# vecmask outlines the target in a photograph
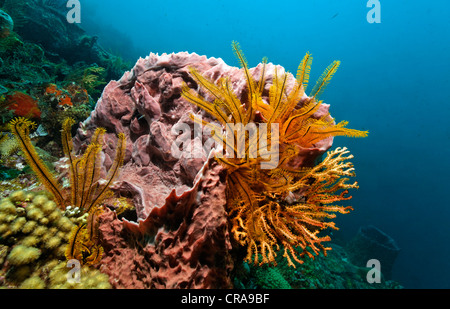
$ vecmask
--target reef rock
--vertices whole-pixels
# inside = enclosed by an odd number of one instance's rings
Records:
[[[207,121],[214,121],[208,115],[182,98],[181,94],[183,82],[189,87],[197,89],[197,84],[190,76],[188,67],[193,67],[208,78],[217,80],[224,76],[228,77],[238,98],[245,98],[247,94],[244,73],[238,68],[226,65],[222,59],[210,58],[193,53],[182,52],[174,54],[150,55],[144,59],[139,59],[133,69],[123,75],[121,79],[108,84],[90,117],[80,125],[74,138],[74,149],[79,152],[87,146],[96,127],[106,127],[104,154],[105,170],[109,169],[115,154],[118,133],[123,132],[127,139],[126,155],[121,173],[113,189],[119,195],[131,199],[136,209],[135,219],[128,217],[119,219],[114,212],[108,211],[101,216],[100,233],[105,250],[101,270],[111,276],[111,284],[117,288],[228,288],[232,286],[229,276],[233,266],[231,255],[231,242],[227,224],[225,187],[226,183],[226,172],[213,160],[214,150],[207,146],[211,136],[195,126],[189,115],[193,113],[200,115]],[[332,146],[332,138],[321,141],[316,148],[307,149],[294,160],[293,165],[308,165]],[[177,143],[182,126],[190,128],[190,138],[182,145]],[[268,95],[272,76],[276,66],[268,63],[266,91],[262,95]],[[323,103],[316,117],[328,112],[328,105]],[[251,70],[257,80],[261,65]],[[294,78],[290,74],[288,89],[294,84]],[[278,72],[285,70],[278,65]],[[208,93],[201,94],[208,98]]]
[[[361,227],[355,237],[348,243],[346,247],[350,261],[355,265],[362,267],[365,267],[369,260],[376,259],[380,262],[382,275],[383,274],[386,279],[391,279],[393,266],[400,250],[395,240],[391,237],[373,225],[369,225]]]
[[[12,19],[7,13],[2,10],[0,10],[0,39],[9,36],[9,34],[13,31],[14,23]]]

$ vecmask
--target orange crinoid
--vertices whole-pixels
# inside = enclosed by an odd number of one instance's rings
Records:
[[[246,260],[257,264],[270,263],[275,264],[276,251],[282,249],[289,265],[296,267],[293,261],[301,262],[305,255],[314,258],[314,254],[331,250],[321,243],[331,240],[328,235],[319,235],[321,230],[328,228],[337,229],[331,220],[337,212],[346,214],[353,208],[336,205],[338,201],[349,200],[348,189],[358,187],[357,182],[348,183],[349,177],[355,175],[353,165],[346,160],[353,158],[345,147],[330,151],[322,162],[312,167],[296,167],[292,164],[302,151],[311,148],[324,139],[335,136],[366,137],[368,132],[345,128],[346,120],[336,124],[329,113],[319,117],[313,116],[319,109],[322,103],[318,98],[340,65],[339,61],[333,62],[321,76],[309,96],[305,95],[312,59],[311,54],[306,54],[298,69],[297,76],[293,87],[288,85],[289,74],[274,71],[268,95],[263,95],[266,83],[266,63],[264,59],[258,81],[251,73],[238,44],[233,41],[233,48],[240,62],[246,78],[248,95],[241,102],[232,89],[231,81],[226,77],[214,82],[204,77],[191,67],[190,72],[196,83],[214,99],[212,103],[185,84],[182,95],[185,99],[201,108],[216,118],[222,124],[221,128],[190,115],[195,121],[211,128],[213,137],[227,152],[216,152],[216,158],[227,170],[227,209],[234,239],[247,248]]]

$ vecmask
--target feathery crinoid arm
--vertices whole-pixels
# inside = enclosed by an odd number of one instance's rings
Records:
[[[78,202],[75,206],[81,209],[85,209],[90,202],[92,198],[94,188],[96,183],[99,178],[101,170],[101,158],[100,153],[102,149],[101,145],[96,143],[91,143],[87,148],[82,157],[77,160],[76,165],[77,175],[76,198]]]
[[[280,76],[278,75],[278,71],[276,67],[275,68],[273,83],[270,88],[269,97],[269,104],[272,108],[273,112],[267,121],[268,124],[271,124],[277,117],[287,103],[286,91],[286,87],[288,75],[285,73]]]
[[[269,58],[265,57],[262,60],[262,68],[260,77],[259,81],[257,85],[257,91],[260,95],[261,94],[263,93],[266,80],[266,70],[268,59]]]
[[[68,244],[66,248],[65,255],[67,260],[73,259],[77,259],[81,264],[86,265],[93,265],[98,263],[101,259],[104,251],[100,244],[98,244],[98,236],[97,238],[98,224],[97,220],[92,214],[88,218],[88,224],[84,223],[74,227],[71,232]],[[91,235],[92,230],[94,231],[95,235]]]
[[[310,97],[312,97],[319,98],[319,97],[323,92],[331,80],[333,76],[336,72],[340,65],[340,61],[335,61],[329,65],[325,70],[318,80],[311,93],[310,92]]]
[[[98,179],[94,182],[92,182],[90,190],[83,208],[85,212],[90,213],[90,214],[96,211],[101,202],[112,194],[110,187],[117,178],[125,157],[126,143],[126,138],[123,133],[119,133],[115,157],[112,165],[109,170],[105,180],[100,181]],[[93,163],[96,161],[90,161]]]
[[[91,202],[93,196],[101,173],[102,159],[100,153],[102,151],[104,134],[106,133],[106,129],[100,127],[95,130],[90,143],[84,154],[77,163],[77,176],[80,182],[78,183],[76,195],[81,197],[79,204],[80,209],[86,209],[87,205]]]
[[[244,71],[245,76],[247,81],[248,93],[248,102],[247,112],[248,118],[246,119],[246,123],[251,121],[253,119],[254,115],[261,93],[258,92],[258,86],[248,67],[248,63],[242,51],[238,42],[234,41],[232,43],[232,47],[238,60],[239,60],[240,64]]]
[[[317,102],[314,100],[308,99],[310,100],[305,101],[304,106],[291,112],[288,118],[282,123],[281,127],[280,136],[280,140],[286,143],[291,143],[296,140],[305,129],[305,125],[313,121],[312,115],[320,108],[321,102]]]
[[[182,97],[191,103],[199,107],[215,117],[216,115],[211,103],[197,93],[186,85],[183,85],[182,90],[182,94],[181,92]]]
[[[220,79],[216,84],[204,77],[194,68],[190,68],[191,75],[201,88],[207,91],[215,101],[210,102],[186,85],[183,86],[182,96],[188,101],[193,104],[196,105],[210,114],[223,124],[230,122],[229,115],[233,116],[232,117],[231,121],[237,123],[235,122],[244,123],[246,118],[246,111],[239,100],[234,93],[231,87],[229,80],[225,78]]]
[[[342,121],[335,125],[332,121],[328,121],[324,119],[320,119],[312,121],[309,125],[304,127],[304,129],[300,135],[294,141],[306,147],[311,147],[315,143],[328,137],[335,136],[360,137],[368,137],[368,131],[363,131],[352,129],[344,127],[349,123],[346,121]]]
[[[104,250],[102,246],[99,243],[98,238],[99,240],[98,233],[99,223],[98,216],[102,211],[98,210],[88,215],[87,219],[86,232],[86,241],[85,245],[88,249],[88,253],[85,258],[85,263],[88,265],[93,265],[99,263],[102,257]]]
[[[65,201],[63,196],[61,187],[45,164],[41,160],[31,142],[29,135],[30,128],[32,128],[36,125],[31,121],[23,117],[19,117],[12,120],[9,124],[9,128],[16,138],[27,162],[42,183],[52,194],[55,198],[58,206],[63,209],[65,208]]]
[[[268,263],[276,264],[274,251],[281,245],[284,250],[284,256],[290,266],[296,267],[295,262],[302,264],[304,255],[313,258],[321,252],[325,254],[330,249],[322,244],[332,239],[327,235],[321,235],[320,231],[328,228],[337,229],[334,222],[329,219],[334,219],[336,213],[347,213],[352,210],[351,206],[336,205],[336,203],[352,198],[348,195],[348,189],[358,188],[357,182],[347,183],[350,177],[355,176],[353,165],[348,160],[354,158],[346,148],[338,148],[328,153],[327,157],[318,166],[304,170],[297,183],[289,186],[295,190],[302,187],[301,194],[305,197],[304,201],[299,201],[289,204],[282,200],[280,194],[266,194],[264,202],[253,215],[255,227],[243,226],[240,237],[247,240],[248,246],[247,260],[257,264]],[[258,253],[262,258],[263,262],[259,263]],[[250,209],[240,209],[241,212],[250,211]],[[244,214],[240,216],[245,219]],[[297,250],[302,247],[302,251]]]
[[[248,63],[246,59],[238,42],[234,41],[232,43],[232,47],[235,54],[238,59],[241,66],[244,70],[245,75],[247,80],[247,84],[249,91],[249,102],[253,102],[253,97],[256,92],[256,84],[254,79],[248,68]]]
[[[71,202],[74,207],[77,205],[78,201],[78,188],[77,190],[78,184],[78,171],[75,164],[76,163],[76,159],[72,153],[73,149],[73,144],[71,132],[71,127],[75,124],[75,120],[71,118],[66,118],[63,123],[62,127],[61,136],[62,144],[64,153],[69,162],[69,174],[71,189]]]
[[[309,81],[311,67],[313,58],[309,52],[308,52],[303,59],[298,68],[296,78],[297,82],[303,86],[305,92]]]
[[[79,225],[74,227],[71,232],[68,245],[66,247],[65,256],[67,260],[73,259],[77,259],[81,262],[83,260],[82,253],[82,246],[86,229],[86,224],[81,224]]]

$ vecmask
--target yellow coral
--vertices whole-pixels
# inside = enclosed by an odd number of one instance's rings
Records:
[[[69,289],[110,289],[111,287],[108,276],[100,272],[99,270],[91,268],[87,266],[82,266],[80,276],[80,283],[69,281],[67,279],[68,269],[65,263],[60,263],[52,267],[48,277],[50,282],[49,286],[50,288]]]
[[[67,283],[67,274],[69,270],[64,263],[57,259],[64,259],[67,245],[62,242],[69,241],[71,229],[74,225],[71,220],[61,215],[61,210],[40,194],[32,194],[22,191],[14,194],[9,198],[1,199],[0,204],[4,206],[0,210],[0,215],[13,218],[12,222],[9,219],[0,224],[0,234],[3,243],[7,244],[5,254],[7,262],[7,284],[16,286],[20,288],[110,288],[107,276],[94,269],[82,266],[82,280],[80,284],[71,285]],[[44,226],[41,221],[35,221],[28,217],[35,217],[37,211],[45,212],[43,210],[52,211],[50,215],[58,213],[54,220],[49,221]],[[56,285],[51,282],[49,275],[56,267],[59,271],[59,280],[65,280]],[[82,258],[89,259],[86,255]],[[31,211],[32,216],[28,216]]]
[[[43,218],[44,218],[44,213],[38,208],[34,208],[27,211],[27,217],[32,220],[37,221],[38,221]]]
[[[59,220],[60,219],[62,215],[60,211],[59,210],[55,210],[46,217],[50,220],[48,221],[50,221],[54,222]]]
[[[37,245],[40,241],[41,240],[37,237],[33,235],[29,235],[31,236],[28,236],[19,241],[19,244],[21,244],[28,247],[33,247]]]
[[[32,235],[37,236],[37,237],[42,236],[47,233],[47,229],[48,230],[46,226],[40,225],[38,226],[33,230]]]
[[[0,205],[0,212],[6,214],[16,214],[16,207],[9,201],[11,200],[4,200]]]
[[[27,279],[23,281],[21,285],[19,287],[22,289],[44,289],[46,286],[45,282],[40,278],[36,276]]]
[[[33,232],[37,225],[38,224],[34,221],[29,221],[27,222],[26,222],[22,230],[23,233],[27,234]]]
[[[16,203],[21,202],[26,200],[26,194],[23,190],[19,190],[12,193],[11,194],[9,197],[9,199],[5,200],[5,203],[11,202]]]
[[[28,264],[38,259],[41,254],[41,252],[39,249],[22,245],[16,245],[11,251],[8,256],[7,259],[10,264],[13,265],[17,266],[24,265]]]
[[[54,249],[58,247],[61,243],[61,238],[54,236],[47,240],[44,244],[45,247],[49,249]]]
[[[10,230],[14,233],[20,232],[24,226],[26,222],[26,219],[22,217],[20,217],[13,221],[13,222],[10,226]]]
[[[44,203],[41,208],[45,215],[47,215],[53,212],[57,207],[56,203],[52,201],[48,201]]]
[[[41,195],[36,195],[33,200],[33,205],[40,207],[42,207],[47,201],[48,203],[48,198],[44,195],[39,194]]]

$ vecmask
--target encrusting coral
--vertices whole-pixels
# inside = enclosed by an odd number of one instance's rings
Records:
[[[326,221],[335,217],[335,212],[346,213],[353,208],[340,206],[333,203],[350,199],[347,195],[349,188],[357,188],[357,182],[347,183],[349,177],[354,175],[353,165],[346,160],[353,158],[344,147],[328,153],[327,157],[315,167],[296,163],[298,155],[306,149],[313,148],[323,140],[337,136],[366,137],[368,132],[345,128],[346,120],[336,124],[329,113],[318,113],[322,103],[318,98],[340,65],[339,61],[333,62],[320,77],[309,97],[304,93],[308,83],[312,58],[309,52],[300,64],[295,81],[289,83],[290,74],[275,70],[270,84],[266,76],[266,59],[259,68],[259,80],[251,73],[238,44],[233,42],[233,47],[244,71],[248,96],[241,101],[233,91],[230,80],[226,77],[214,82],[203,76],[192,67],[190,71],[192,77],[209,98],[185,85],[182,94],[185,99],[201,108],[216,118],[227,132],[223,133],[214,124],[204,121],[196,115],[191,115],[195,122],[212,128],[214,138],[227,152],[226,157],[221,153],[215,157],[227,170],[227,183],[228,213],[234,237],[240,244],[247,247],[246,260],[259,264],[268,263],[275,264],[276,252],[281,246],[290,265],[295,267],[294,260],[301,264],[304,255],[315,258],[308,248],[317,254],[331,249],[323,246],[322,242],[331,240],[329,236],[320,236],[319,231],[328,228],[337,229],[333,222]],[[252,124],[266,124],[266,129],[254,134],[250,133]],[[277,163],[268,162],[276,153],[278,157]],[[303,249],[299,255],[296,250],[297,246]],[[246,130],[234,129],[239,125]]]

